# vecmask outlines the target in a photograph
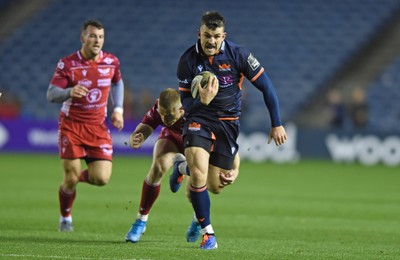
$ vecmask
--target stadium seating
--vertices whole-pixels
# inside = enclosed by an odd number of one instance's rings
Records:
[[[396,0],[380,0],[325,1],[315,0],[299,1],[295,0],[281,1],[266,0],[248,1],[233,0],[213,1],[162,1],[152,0],[136,2],[127,0],[109,1],[52,0],[48,6],[26,23],[0,44],[1,72],[0,88],[17,93],[24,106],[24,116],[40,119],[56,118],[59,105],[49,104],[46,99],[46,90],[58,59],[80,48],[79,31],[82,22],[88,18],[99,18],[106,25],[106,42],[103,50],[114,53],[120,58],[123,76],[131,92],[139,93],[141,88],[148,88],[156,97],[160,90],[166,87],[177,87],[176,68],[179,57],[185,49],[196,41],[200,17],[203,12],[210,9],[220,11],[227,19],[226,29],[228,38],[249,48],[263,65],[275,86],[280,100],[282,117],[284,121],[290,120],[294,113],[304,105],[312,94],[334,75],[335,71],[359,49],[385,21],[400,4]],[[266,119],[268,113],[258,92],[249,82],[245,81],[246,106],[243,119],[244,129],[253,129],[269,123]]]
[[[369,125],[370,128],[389,133],[398,133],[400,129],[400,90],[399,86],[400,82],[400,56],[393,63],[389,65],[379,78],[371,84],[367,94],[367,99],[369,107],[369,116],[370,120]]]

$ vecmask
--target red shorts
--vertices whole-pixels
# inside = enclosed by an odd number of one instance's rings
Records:
[[[88,124],[77,122],[61,116],[59,122],[59,134],[58,132],[59,154],[61,159],[76,159],[86,157],[96,159],[112,160],[112,155],[113,151],[112,146],[112,138],[109,129],[105,123],[98,125]]]
[[[182,134],[172,131],[165,127],[164,126],[161,130],[161,132],[158,139],[167,139],[174,143],[180,153],[184,153],[183,140]]]

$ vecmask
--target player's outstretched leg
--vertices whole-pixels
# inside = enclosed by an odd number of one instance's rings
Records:
[[[139,241],[142,234],[145,232],[146,228],[146,221],[143,221],[139,219],[136,219],[132,226],[126,235],[125,240],[127,241],[125,242],[130,242],[135,243]]]
[[[180,173],[179,169],[179,165],[186,160],[185,156],[183,154],[177,153],[173,158],[173,170],[171,175],[170,176],[170,181],[169,179],[170,187],[171,191],[175,193],[176,192],[178,191],[181,185],[185,175]]]
[[[193,242],[197,241],[200,235],[200,233],[201,227],[199,223],[192,220],[191,224],[188,229],[186,234],[186,238],[187,242]]]

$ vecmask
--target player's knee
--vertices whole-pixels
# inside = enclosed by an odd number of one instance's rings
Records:
[[[208,191],[214,194],[218,194],[221,193],[221,192],[223,188],[218,186],[219,185],[209,185],[208,187]]]
[[[100,174],[94,175],[92,179],[91,180],[92,183],[97,186],[105,186],[109,181],[111,176],[111,172],[110,174]]]
[[[110,180],[106,179],[99,179],[95,180],[95,185],[100,186],[104,186],[109,183],[107,182]]]
[[[68,176],[70,177],[65,177],[63,181],[63,186],[68,190],[73,190],[76,186],[79,181],[79,178],[76,176]]]
[[[63,182],[65,187],[72,188],[74,188],[77,184],[79,181],[79,175],[74,171],[65,171],[64,178]]]
[[[157,179],[161,179],[167,171],[169,167],[163,163],[155,162],[152,166],[151,171],[151,175],[152,173],[153,178]]]

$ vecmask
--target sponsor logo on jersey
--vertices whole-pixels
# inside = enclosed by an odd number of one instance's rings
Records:
[[[79,86],[80,85],[88,88],[91,87],[92,83],[93,82],[87,79],[83,79],[79,81],[78,82]]]
[[[257,69],[260,65],[260,64],[256,58],[254,57],[252,53],[251,52],[247,60],[247,61],[253,71]]]
[[[223,88],[231,86],[233,84],[233,80],[231,75],[226,75],[228,76],[219,76],[218,79],[220,83],[220,87]]]
[[[180,83],[187,84],[189,83],[187,79],[184,79],[182,80],[178,78],[178,82]]]
[[[112,58],[108,57],[104,59],[104,62],[107,64],[112,64],[114,60]]]
[[[109,76],[110,74],[110,68],[102,69],[98,68],[98,70],[100,74],[100,76]]]
[[[111,85],[111,79],[107,78],[109,79],[100,79],[97,81],[97,85],[100,87],[106,87]]]
[[[87,74],[87,70],[82,70],[83,77],[84,76],[88,75]]]
[[[64,62],[63,62],[60,60],[57,65],[58,68],[62,70],[64,67],[65,66]]]
[[[231,71],[231,67],[230,64],[220,64],[219,66],[218,64],[219,70],[220,71]]]
[[[192,123],[190,123],[188,129],[190,131],[200,131],[201,125],[201,124],[194,122]]]
[[[99,89],[95,88],[93,90],[92,88],[86,96],[86,98],[89,103],[93,103],[97,102],[101,99],[102,95],[102,93]]]
[[[201,71],[202,73],[203,67],[203,66],[201,64],[197,66],[197,67],[200,73]]]

